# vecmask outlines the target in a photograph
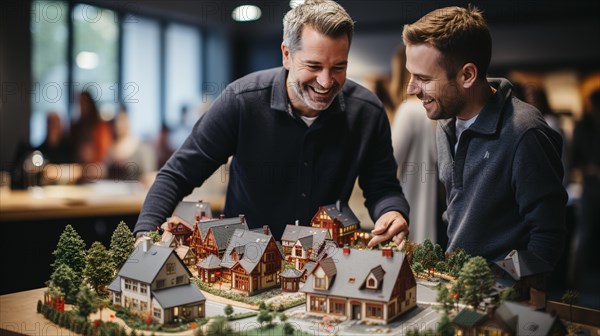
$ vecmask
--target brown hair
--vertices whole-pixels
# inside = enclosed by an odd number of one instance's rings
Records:
[[[446,70],[449,77],[453,77],[462,66],[467,63],[472,63],[476,65],[479,79],[485,79],[491,57],[491,38],[487,24],[479,8],[469,6],[469,8],[455,7],[448,7],[435,10],[427,14],[414,23],[405,25],[403,31],[403,40],[405,45],[428,44],[439,50],[443,55],[443,59],[440,60],[441,64]]]
[[[289,11],[285,16],[283,20],[284,29],[283,34],[284,42],[291,54],[300,49],[302,32],[304,27],[308,25],[324,35],[336,38],[344,35],[348,36],[349,46],[352,39],[354,23],[343,7],[334,1],[328,0],[307,0],[303,3],[298,5]]]

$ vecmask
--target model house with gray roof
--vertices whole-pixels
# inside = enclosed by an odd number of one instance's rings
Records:
[[[284,253],[288,261],[292,262],[297,270],[302,270],[305,264],[310,261],[316,261],[319,254],[325,245],[325,240],[330,239],[330,231],[324,228],[317,228],[305,226],[301,226],[297,223],[294,225],[287,225],[282,236],[281,241]]]
[[[318,228],[327,229],[332,240],[339,246],[343,246],[347,244],[351,245],[356,238],[356,235],[360,228],[360,223],[358,219],[347,204],[338,201],[334,204],[321,206],[311,220],[311,227]]]
[[[282,267],[284,258],[281,247],[269,233],[268,228],[263,228],[263,233],[241,229],[237,229],[232,235],[227,248],[222,259],[221,266],[223,271],[222,275],[224,279],[230,281],[231,289],[239,292],[244,295],[253,295],[258,292],[279,286],[279,277]]]
[[[209,203],[200,201],[197,202],[181,201],[174,210],[172,216],[167,219],[166,230],[172,233],[177,241],[181,241],[184,245],[189,245],[190,236],[191,236],[195,222],[210,219],[213,217]]]
[[[139,244],[119,271],[117,276],[108,288],[111,293],[113,305],[122,305],[131,312],[139,314],[144,317],[151,316],[156,321],[162,324],[169,323],[178,320],[194,320],[205,315],[205,298],[196,285],[190,282],[191,274],[187,267],[179,257],[173,248],[169,247],[158,246],[152,243],[151,239],[145,238]]]
[[[512,287],[519,296],[518,300],[520,301],[529,299],[529,304],[537,309],[541,309],[545,307],[546,299],[546,277],[552,270],[552,266],[529,251],[519,251],[513,250],[502,260],[495,261],[493,267],[496,278],[496,290],[499,292],[508,287]]]
[[[535,310],[531,307],[513,302],[506,301],[496,309],[489,307],[487,313],[465,309],[462,310],[450,321],[460,334],[465,335],[537,335],[541,336],[550,335],[566,335],[567,331],[560,319],[547,313]]]
[[[194,224],[194,228],[190,238],[190,245],[194,250],[199,259],[203,259],[212,254],[216,255],[221,259],[226,249],[232,234],[237,229],[241,229],[248,230],[248,226],[245,220],[244,214],[239,216],[231,218],[226,218],[222,217],[218,219],[214,219],[202,221],[198,221]]]
[[[408,261],[404,253],[394,251],[388,247],[378,250],[355,250],[345,246],[330,253],[321,260],[317,261],[300,292],[306,293],[306,310],[309,314],[321,316],[334,316],[343,320],[358,320],[372,323],[385,324],[416,306],[416,282]]]

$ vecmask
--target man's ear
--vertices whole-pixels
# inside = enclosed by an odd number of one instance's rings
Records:
[[[282,54],[282,62],[285,69],[289,70],[290,68],[290,56],[291,58],[290,52],[285,43],[286,42],[282,42],[281,46]]]
[[[477,66],[475,64],[471,63],[466,63],[462,68],[460,74],[460,79],[461,83],[464,88],[470,88],[475,82],[477,78],[478,72]]]

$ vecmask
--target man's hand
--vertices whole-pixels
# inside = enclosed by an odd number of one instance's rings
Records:
[[[409,233],[408,224],[402,214],[396,211],[391,211],[382,215],[377,221],[374,228],[371,232],[374,236],[369,242],[367,247],[372,247],[385,241],[392,240],[398,246],[401,248],[401,243],[407,238]]]

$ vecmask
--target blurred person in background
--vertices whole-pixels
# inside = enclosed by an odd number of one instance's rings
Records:
[[[71,128],[71,133],[76,149],[76,157],[78,162],[84,165],[93,164],[102,164],[107,153],[112,144],[113,133],[109,123],[101,119],[97,106],[89,92],[84,91],[79,94],[79,117],[73,124]],[[103,175],[101,170],[96,173]],[[87,176],[87,178],[96,178],[93,176]],[[84,171],[87,170],[84,166]]]

